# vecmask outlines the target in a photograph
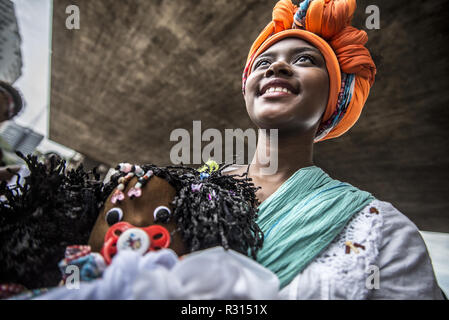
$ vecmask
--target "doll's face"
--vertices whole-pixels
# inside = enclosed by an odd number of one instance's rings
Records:
[[[101,213],[99,215],[90,236],[89,243],[93,252],[100,252],[105,240],[105,236],[109,228],[116,223],[121,222],[127,222],[136,227],[141,228],[145,228],[154,225],[160,225],[167,229],[170,233],[176,229],[176,225],[171,216],[173,209],[172,202],[176,194],[175,189],[165,180],[156,176],[152,176],[148,183],[142,189],[142,195],[132,199],[128,197],[127,193],[137,182],[136,176],[128,182],[123,192],[125,196],[124,200],[113,204],[111,200],[115,190],[111,194],[108,198]],[[173,250],[180,256],[188,253],[178,232],[171,237],[169,248]],[[155,221],[155,216],[158,211],[157,209],[162,210],[161,206],[169,208],[170,214],[169,221],[165,222],[159,220]]]

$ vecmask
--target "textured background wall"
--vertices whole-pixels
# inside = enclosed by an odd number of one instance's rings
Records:
[[[54,0],[52,74],[50,118],[50,138],[99,161],[113,165],[123,161],[146,163],[168,164],[170,148],[176,143],[169,141],[170,132],[177,127],[192,130],[192,120],[202,120],[202,129],[248,128],[253,127],[246,113],[241,92],[241,72],[251,43],[271,18],[271,11],[276,1],[216,0],[163,1],[159,0]],[[316,144],[315,161],[335,178],[346,181],[371,192],[380,199],[391,202],[418,225],[421,230],[449,232],[449,203],[448,199],[449,161],[447,134],[449,87],[446,43],[449,39],[445,31],[449,12],[446,0],[422,1],[359,1],[353,24],[365,30],[365,8],[372,3],[380,8],[381,30],[367,30],[370,39],[368,45],[378,66],[377,79],[360,120],[352,130],[341,138]],[[81,29],[67,30],[65,8],[71,4],[79,5],[81,15]]]

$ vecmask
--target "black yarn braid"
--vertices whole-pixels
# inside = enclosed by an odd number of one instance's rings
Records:
[[[49,166],[39,162],[36,156],[17,153],[26,163],[30,172],[23,185],[8,187],[6,182],[0,183],[0,194],[2,198],[0,202],[0,283],[16,283],[21,284],[30,289],[57,285],[61,278],[57,263],[63,258],[66,246],[74,244],[86,244],[101,207],[108,195],[103,189],[103,185],[95,171],[87,174],[80,165],[76,170],[66,171],[65,161],[51,156]]]

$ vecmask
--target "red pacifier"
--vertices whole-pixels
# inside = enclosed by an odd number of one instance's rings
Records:
[[[119,222],[109,228],[105,236],[104,244],[101,250],[101,254],[104,258],[106,263],[110,264],[113,256],[118,252],[122,250],[131,250],[142,254],[142,255],[149,251],[155,251],[163,248],[167,248],[170,244],[170,235],[168,230],[162,226],[158,225],[154,225],[144,228],[139,228],[134,226],[127,222]]]

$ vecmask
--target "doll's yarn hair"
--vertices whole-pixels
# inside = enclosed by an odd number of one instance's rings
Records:
[[[57,285],[61,278],[58,263],[64,255],[66,246],[76,244],[86,244],[101,207],[110,191],[104,192],[103,185],[95,171],[87,174],[80,165],[77,169],[66,170],[65,161],[56,157],[51,157],[47,164],[39,162],[37,156],[32,155],[24,156],[18,152],[19,156],[25,161],[31,174],[24,179],[23,185],[8,186],[5,181],[0,184],[0,194],[2,198],[0,202],[0,283],[17,283],[31,289]]]
[[[193,168],[181,166],[158,167],[153,165],[142,165],[141,168],[145,171],[152,170],[155,176],[165,179],[176,189],[176,196],[172,203],[174,208],[172,216],[177,226],[174,232],[179,232],[189,252],[205,249],[216,246],[221,246],[227,249],[232,249],[255,259],[257,251],[262,247],[263,239],[263,234],[256,222],[258,202],[255,193],[257,189],[245,173],[239,176],[223,174],[223,170],[231,165],[222,165],[214,171],[207,171],[206,177]],[[114,176],[110,181],[116,181],[122,174]]]

